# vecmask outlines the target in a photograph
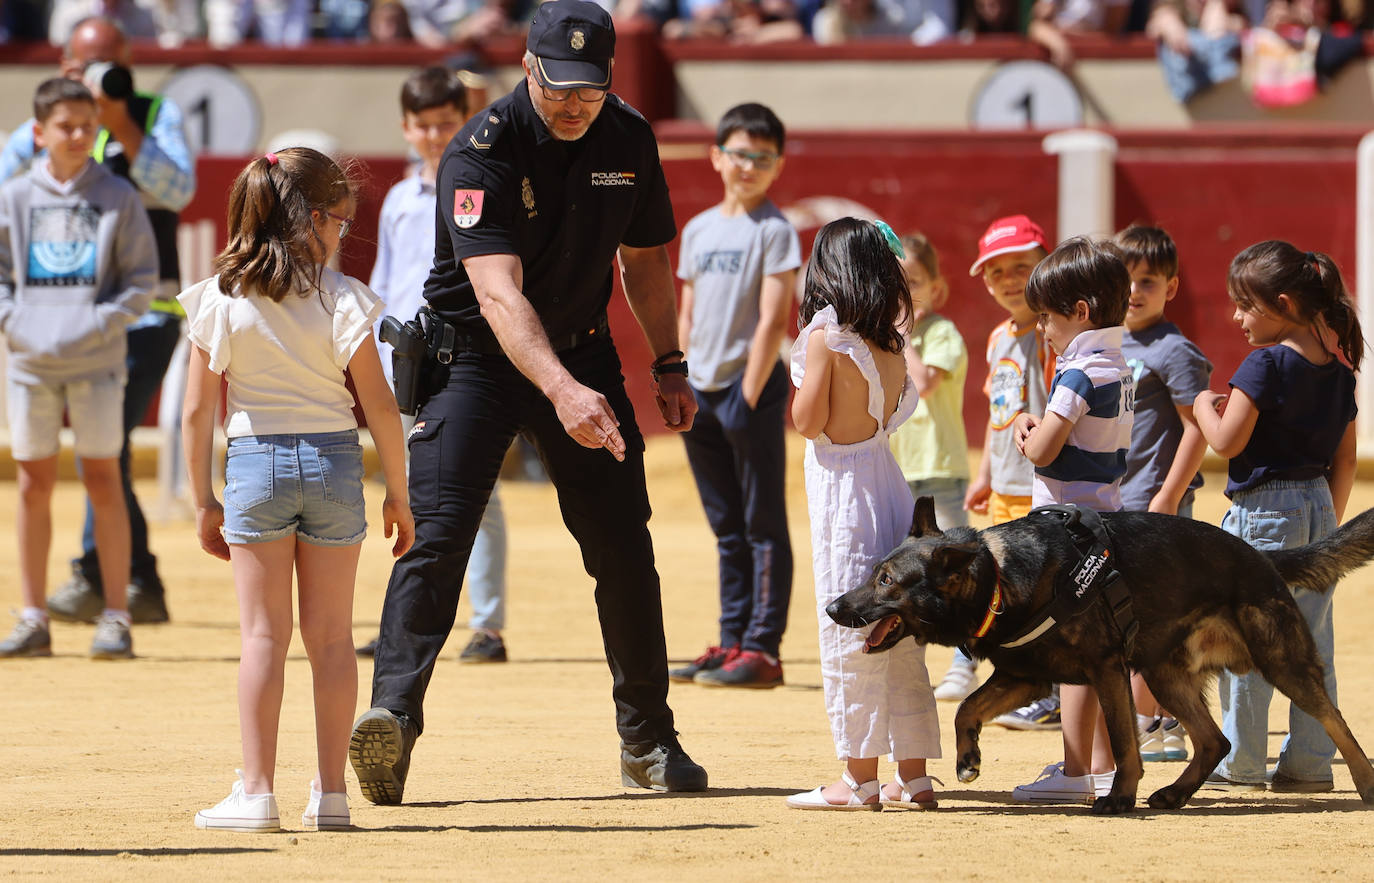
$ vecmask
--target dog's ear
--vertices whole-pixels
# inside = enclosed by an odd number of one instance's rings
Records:
[[[932,563],[947,573],[963,571],[970,565],[980,550],[979,545],[975,543],[942,546],[934,550],[931,556]]]
[[[910,537],[933,536],[943,535],[937,524],[933,500],[931,496],[922,496],[915,501],[913,516],[913,522],[909,533]]]

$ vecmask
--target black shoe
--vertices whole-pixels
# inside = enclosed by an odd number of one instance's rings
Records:
[[[355,654],[359,657],[374,658],[375,654],[380,638],[379,636],[374,638],[365,644],[355,648]]]
[[[415,725],[407,716],[394,714],[386,708],[371,708],[357,720],[350,740],[349,759],[359,782],[360,791],[367,800],[377,805],[399,805],[402,801],[404,787],[410,761],[410,754],[417,737]]]
[[[50,618],[65,622],[93,623],[103,611],[105,606],[103,596],[97,587],[87,578],[78,565],[74,564],[71,577],[57,589],[53,595],[47,599],[47,607]]]
[[[506,648],[501,637],[491,635],[484,631],[478,630],[473,635],[469,642],[459,655],[459,661],[463,663],[486,663],[507,662]]]
[[[674,735],[661,740],[638,743],[622,743],[620,764],[623,786],[638,787],[667,792],[694,792],[707,790],[708,773],[687,755]]]
[[[728,648],[717,646],[708,647],[704,653],[683,667],[669,670],[669,681],[684,683],[692,683],[699,672],[716,670],[740,653],[738,644]]]
[[[165,591],[160,580],[155,577],[149,580],[135,578],[127,587],[127,600],[128,610],[133,622],[137,624],[155,624],[169,622],[169,616],[165,599]]]

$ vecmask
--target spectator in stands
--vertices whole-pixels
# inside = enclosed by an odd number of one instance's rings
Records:
[[[1146,25],[1146,34],[1157,41],[1159,59],[1166,83],[1176,99],[1183,103],[1213,85],[1234,79],[1239,73],[1240,32],[1247,25],[1234,0],[1157,0]]]
[[[204,0],[207,38],[213,47],[233,46],[251,37],[270,46],[300,46],[310,37],[312,0]]]
[[[370,37],[373,42],[383,44],[412,41],[414,37],[410,25],[408,12],[401,0],[378,0],[372,6],[369,16],[368,27]]]
[[[982,34],[1003,33],[1019,33],[1024,31],[1020,17],[1021,4],[1015,0],[964,0],[961,21],[961,32],[970,36]]]
[[[954,0],[827,0],[814,17],[812,28],[813,36],[818,43],[831,44],[872,37],[907,37],[920,46],[950,38],[956,27]]]
[[[369,39],[369,27],[370,5],[369,0],[318,0],[318,13],[314,30],[317,37],[332,40],[359,41]]]
[[[527,0],[402,0],[408,14],[410,27],[415,40],[426,46],[439,47],[455,42],[478,41],[497,35],[517,31],[526,11]]]
[[[1074,63],[1074,55],[1065,36],[1080,34],[1116,34],[1121,32],[1129,12],[1129,0],[1037,0],[1032,7],[1027,37],[1047,50],[1053,63],[1063,69],[1068,69]]]
[[[759,43],[801,38],[804,34],[794,0],[679,0],[669,4],[673,17],[663,24],[663,37],[671,39],[696,38],[728,39],[738,43]]]

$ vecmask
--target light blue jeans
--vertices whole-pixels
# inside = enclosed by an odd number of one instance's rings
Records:
[[[1338,522],[1325,478],[1300,481],[1275,481],[1235,494],[1221,528],[1261,550],[1291,548],[1319,540],[1335,530]],[[1215,768],[1217,773],[1236,782],[1260,783],[1266,780],[1268,711],[1274,688],[1256,672],[1238,676],[1224,669],[1219,676],[1219,696],[1223,714],[1223,733],[1232,745],[1230,754]],[[1288,734],[1283,743],[1275,771],[1299,781],[1331,781],[1335,746],[1319,722],[1290,704]],[[1323,669],[1325,687],[1333,703],[1337,698],[1334,664],[1333,594],[1289,588],[1314,638]]]
[[[466,575],[472,614],[469,623],[471,629],[501,630],[505,623],[506,566],[507,549],[506,530],[498,484],[491,494],[473,544]]]

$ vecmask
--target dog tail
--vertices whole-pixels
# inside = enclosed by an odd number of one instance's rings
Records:
[[[1315,591],[1327,591],[1339,578],[1374,558],[1374,509],[1370,509],[1352,519],[1333,533],[1314,543],[1291,549],[1267,551],[1267,555],[1286,583]]]

